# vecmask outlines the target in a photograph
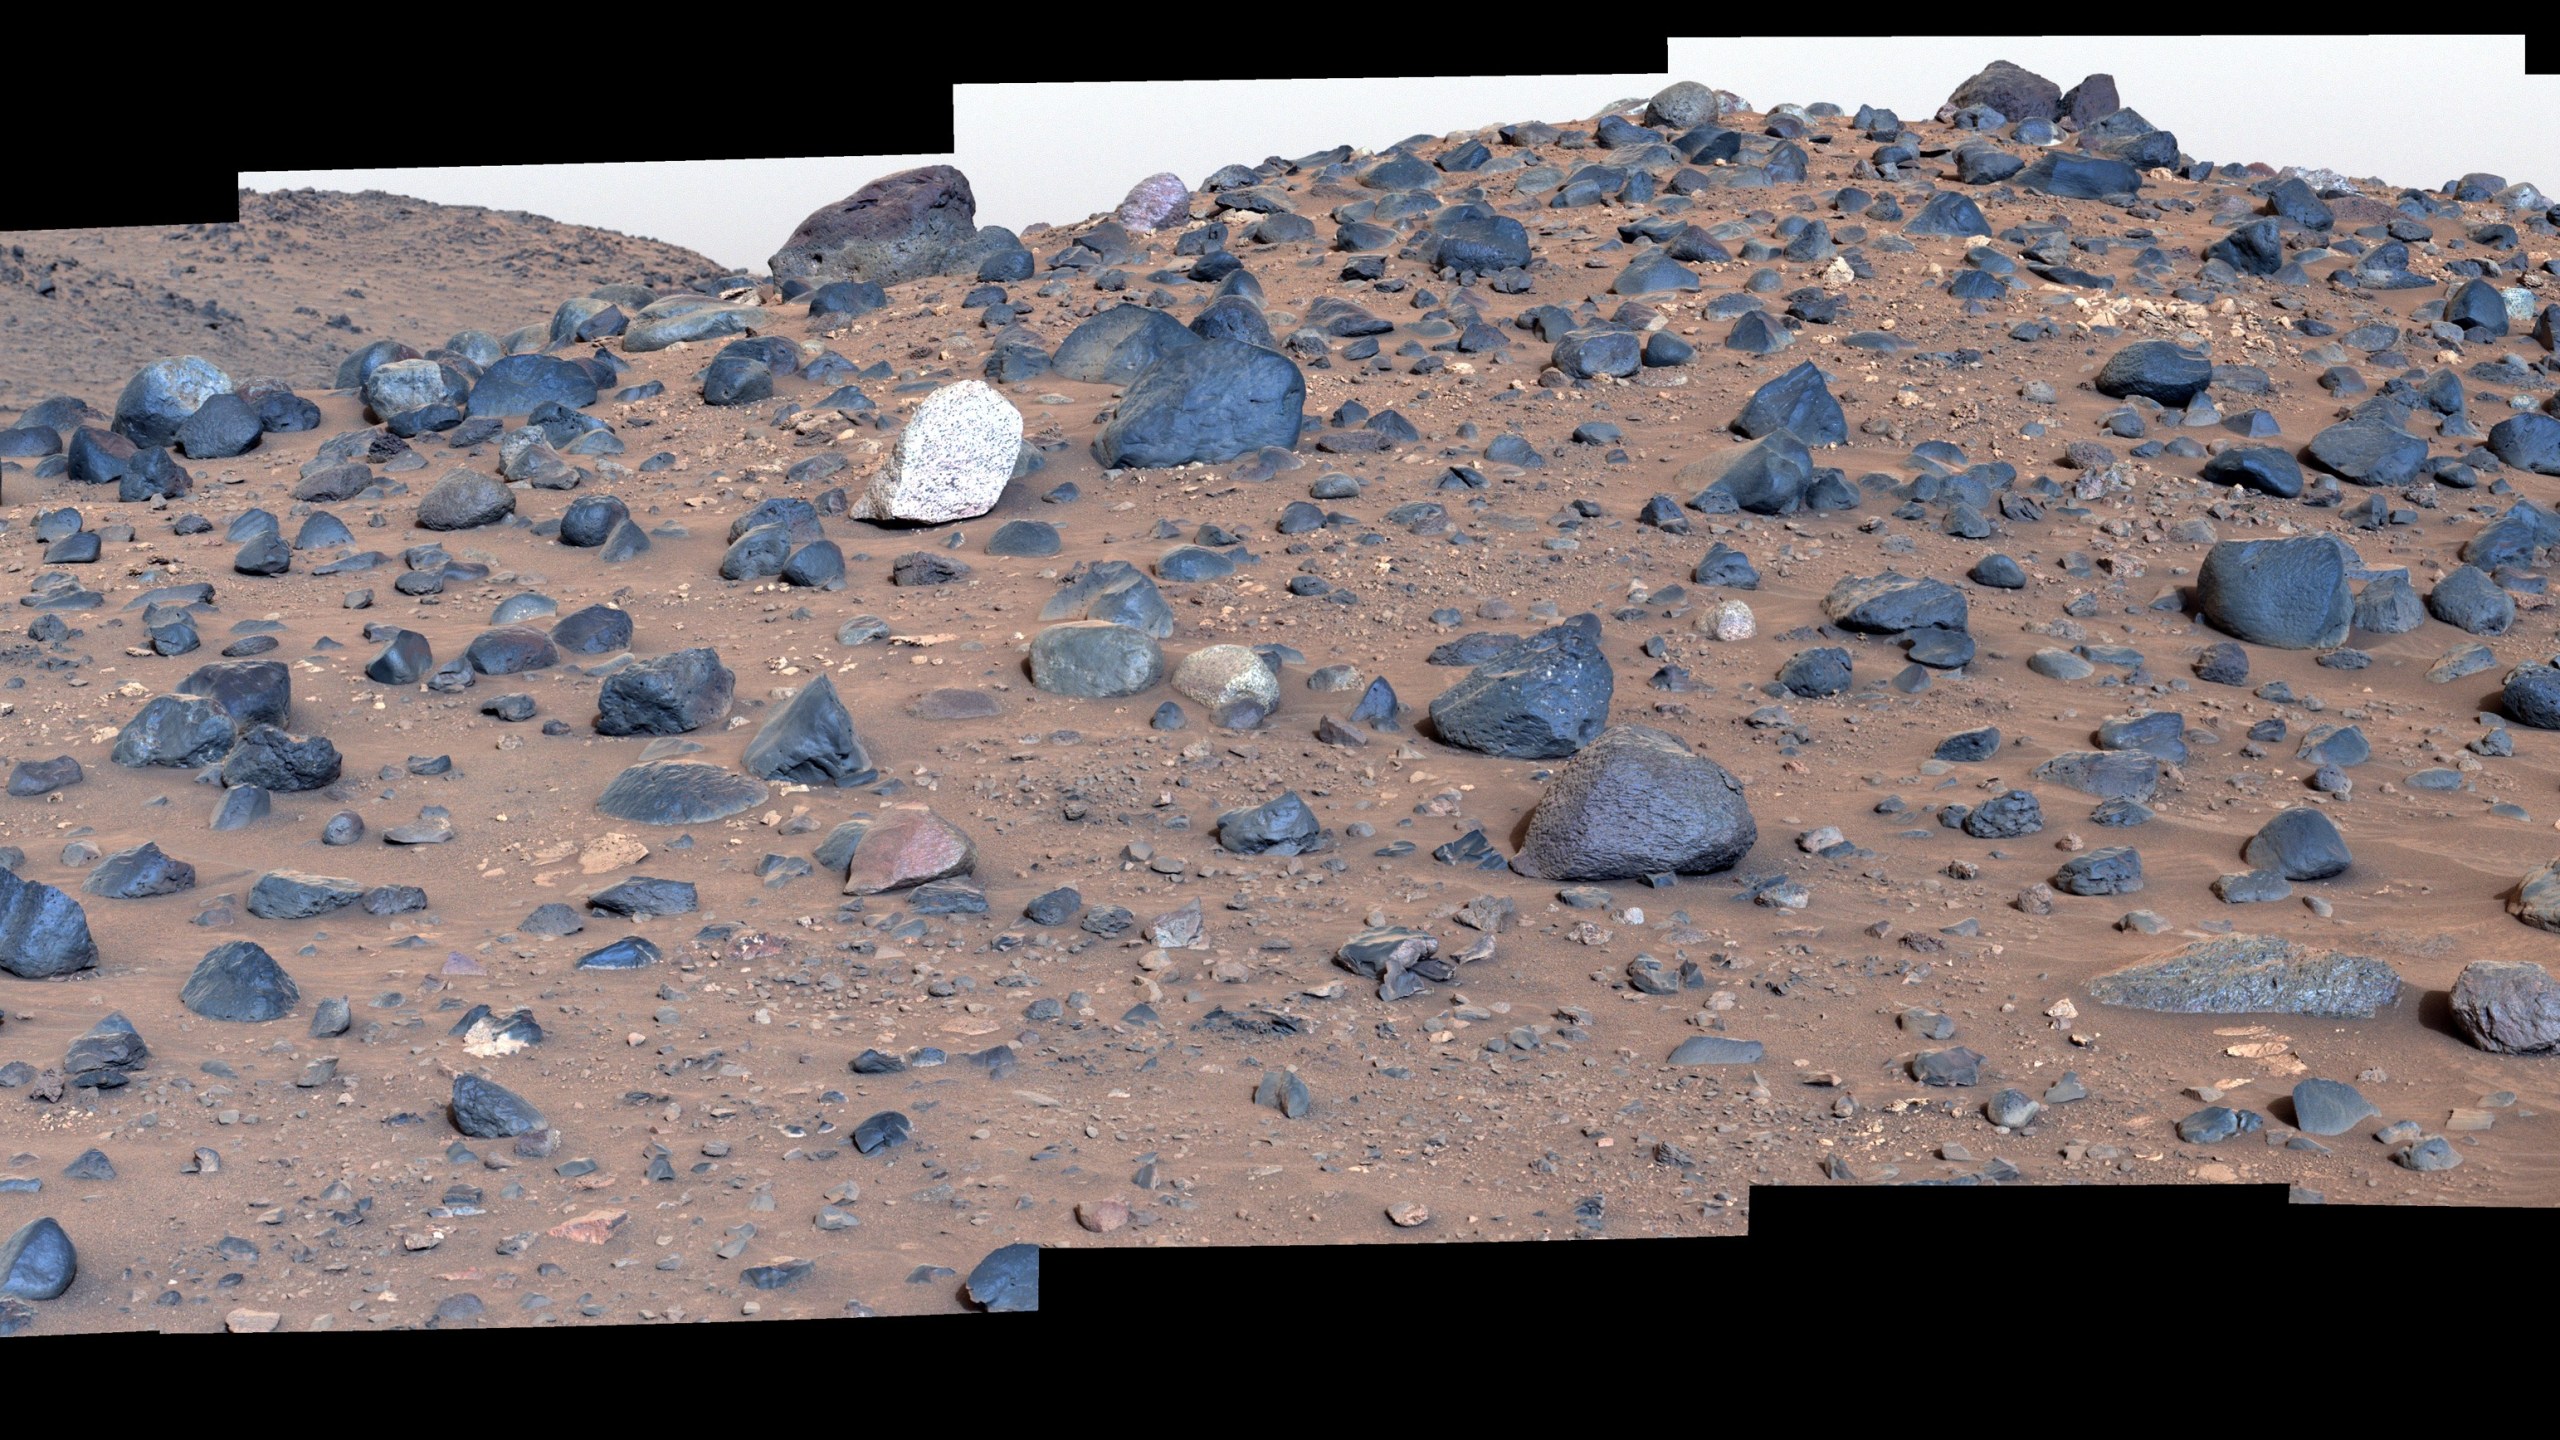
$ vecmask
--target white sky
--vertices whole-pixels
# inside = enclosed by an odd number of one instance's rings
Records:
[[[1444,133],[1506,121],[1584,119],[1617,98],[1648,94],[1679,77],[1735,91],[1761,109],[1784,101],[1880,105],[1912,118],[1929,116],[1959,81],[1993,59],[2010,59],[2068,88],[2094,69],[2114,74],[2123,100],[2201,159],[2326,167],[2426,188],[2475,170],[2560,190],[2560,77],[2524,75],[2520,36],[1673,38],[1670,75],[972,85],[955,90],[955,155],[242,173],[248,188],[379,189],[439,202],[526,211],[685,245],[741,270],[760,270],[804,216],[885,173],[944,160],[970,175],[982,224],[1068,223],[1112,208],[1139,177],[1169,169],[1193,184],[1220,165],[1349,145],[1372,150],[1417,133]]]

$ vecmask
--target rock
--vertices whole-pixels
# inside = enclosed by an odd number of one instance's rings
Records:
[[[1877,576],[1844,578],[1832,588],[1823,601],[1824,614],[1843,629],[1868,634],[1895,634],[1928,626],[1963,632],[1968,626],[1968,608],[1965,594],[1944,582],[1931,579],[1914,579],[1889,571]]]
[[[1945,105],[1950,111],[1978,106],[1988,108],[2011,120],[2052,120],[2062,113],[2063,94],[2058,85],[2006,60],[1996,60],[1958,86]]]
[[[1189,219],[1191,193],[1177,175],[1167,172],[1149,176],[1134,185],[1114,213],[1122,227],[1133,234],[1144,235]]]
[[[2307,1134],[2318,1136],[2333,1136],[2348,1132],[2362,1121],[2378,1114],[2377,1108],[2353,1086],[2343,1082],[2314,1078],[2298,1082],[2291,1094],[2297,1128]]]
[[[1093,564],[1045,602],[1039,618],[1044,621],[1087,619],[1105,621],[1141,631],[1160,640],[1170,636],[1174,629],[1173,611],[1153,581],[1126,561],[1107,561]]]
[[[1322,829],[1315,815],[1293,790],[1259,806],[1226,812],[1217,819],[1219,844],[1233,854],[1295,856],[1314,848]]]
[[[365,676],[379,684],[403,687],[419,683],[436,666],[432,651],[426,636],[402,629],[394,631],[381,650],[365,667]]]
[[[66,1292],[77,1277],[77,1250],[55,1218],[42,1216],[19,1227],[0,1248],[0,1296],[22,1301],[51,1301]]]
[[[2493,636],[2504,634],[2514,623],[2518,612],[2515,602],[2500,585],[2480,569],[2467,564],[2452,571],[2431,590],[2426,601],[2427,610],[2438,619],[2474,635]]]
[[[760,306],[709,301],[699,296],[671,296],[647,306],[631,320],[622,337],[622,349],[629,353],[645,353],[666,349],[675,344],[710,340],[749,333],[772,325],[772,313]],[[475,392],[474,407],[478,410],[479,398]]]
[[[1979,839],[2011,839],[2038,832],[2044,828],[2039,800],[2033,793],[2023,790],[2011,790],[1971,809],[1964,817],[1961,828],[1969,835]]]
[[[1508,216],[1482,215],[1452,220],[1437,225],[1425,244],[1432,267],[1455,271],[1462,275],[1487,275],[1524,267],[1532,260],[1532,249],[1526,229],[1517,219]]]
[[[2517,893],[2509,899],[2508,908],[2518,919],[2536,928],[2560,933],[2560,861],[2554,861],[2527,873],[2520,882]]]
[[[1737,778],[1669,733],[1639,725],[1618,725],[1604,731],[1559,771],[1532,810],[1513,870],[1534,878],[1593,881],[1637,878],[1658,874],[1709,874],[1733,867],[1756,845],[1758,828]]]
[[[982,515],[993,508],[1011,477],[1022,450],[1023,418],[1011,402],[980,380],[963,380],[939,388],[918,407],[900,433],[888,464],[875,476],[856,510],[870,519],[941,523]]]
[[[578,548],[593,548],[603,545],[617,526],[630,520],[628,507],[621,499],[612,496],[588,495],[573,501],[563,515],[558,532],[559,543]]]
[[[498,479],[472,472],[456,470],[439,481],[419,503],[416,516],[418,527],[433,531],[454,531],[490,525],[515,511],[515,494]]]
[[[610,655],[629,648],[634,634],[633,620],[629,613],[617,607],[599,604],[586,607],[564,618],[552,627],[549,638],[557,649],[581,655]]]
[[[2490,428],[2486,448],[2505,464],[2539,475],[2560,475],[2560,420],[2551,416],[2527,413],[2510,416]]]
[[[1114,698],[1142,693],[1165,680],[1166,666],[1161,647],[1149,633],[1098,618],[1048,626],[1033,639],[1029,657],[1031,678],[1036,687],[1049,693],[1091,698]]]
[[[295,737],[270,724],[249,727],[223,764],[221,777],[227,786],[255,785],[271,792],[292,793],[320,789],[338,780],[343,763],[335,745],[323,736]]]
[[[2359,485],[2397,487],[2414,482],[2428,454],[2426,442],[2378,419],[2360,418],[2327,427],[2316,434],[2303,451],[2303,458],[2317,468]]]
[[[2165,956],[2104,973],[2087,984],[2088,993],[2102,1004],[2160,1012],[2225,1014],[2278,1013],[2366,1019],[2396,1003],[2403,984],[2398,974],[2380,960],[2310,947],[2277,936],[2233,935],[2197,942]]]
[[[1685,1039],[1667,1058],[1666,1063],[1678,1066],[1752,1064],[1760,1063],[1765,1053],[1762,1042],[1740,1040],[1718,1035],[1696,1035]]]
[[[231,941],[209,950],[191,973],[180,995],[181,1003],[192,1012],[218,1021],[263,1022],[281,1018],[300,1000],[299,987],[265,949],[249,941]]]
[[[453,1127],[468,1138],[497,1139],[527,1135],[549,1128],[543,1115],[519,1095],[493,1082],[471,1074],[455,1075],[451,1092],[450,1113]]]
[[[1199,344],[1203,338],[1163,312],[1143,305],[1123,304],[1104,311],[1081,323],[1060,343],[1049,365],[1060,378],[1088,383],[1128,386],[1163,357]]]
[[[356,904],[364,896],[365,886],[351,880],[276,869],[261,875],[251,888],[245,906],[251,914],[261,918],[281,920],[308,919]]]
[[[977,859],[974,844],[964,833],[923,804],[891,804],[859,833],[848,867],[843,894],[866,895],[902,889],[971,872]]]
[[[155,360],[138,371],[121,393],[115,407],[111,430],[141,448],[160,447],[170,444],[182,424],[213,396],[234,391],[233,380],[213,363],[195,355]]]
[[[2236,486],[2281,498],[2297,498],[2302,492],[2304,481],[2302,468],[2289,453],[2269,447],[2239,447],[2211,457],[2202,469],[2200,478],[2211,484]]]
[[[258,412],[235,392],[212,395],[174,433],[175,446],[189,458],[201,460],[234,458],[258,446],[265,430]]]
[[[2223,875],[2217,878],[2211,887],[2217,898],[2229,904],[2268,903],[2288,898],[2292,893],[2290,884],[2280,874],[2266,870],[2256,870],[2244,873]]]
[[[2147,798],[2155,792],[2161,774],[2159,760],[2147,752],[2127,750],[2064,752],[2038,765],[2033,776],[2102,799]]]
[[[1796,653],[1781,668],[1777,677],[1779,683],[1791,694],[1807,698],[1820,698],[1845,692],[1852,683],[1853,673],[1851,657],[1846,650],[1835,647],[1821,647]]]
[[[1230,340],[1210,339],[1165,355],[1129,383],[1113,416],[1093,442],[1094,458],[1106,468],[1163,468],[1192,463],[1221,463],[1267,446],[1293,448],[1303,421],[1305,381],[1296,364],[1280,353]]]
[[[1755,439],[1784,429],[1808,446],[1844,444],[1849,432],[1841,407],[1828,390],[1826,376],[1809,360],[1756,389],[1730,427],[1737,433]]]
[[[2308,536],[2294,539],[2219,542],[2213,546],[2199,570],[2196,589],[2199,608],[2210,623],[2243,640],[2284,649],[2332,648],[2345,642],[2354,610],[2339,544],[2324,536]]]
[[[1973,763],[1988,759],[1999,752],[2003,734],[1995,727],[1986,727],[1947,737],[1938,744],[1933,753],[1934,759],[1956,763]]]
[[[2073,155],[2051,150],[2013,178],[2020,189],[2061,198],[2098,199],[2139,193],[2142,185],[2141,174],[2126,161]]]
[[[557,650],[545,633],[526,626],[503,626],[482,632],[469,643],[459,665],[468,673],[505,676],[554,667],[558,662]],[[429,689],[443,688],[444,683],[440,677],[431,677]]]
[[[970,1299],[992,1313],[1035,1312],[1039,1309],[1039,1246],[1028,1243],[1014,1243],[993,1250],[971,1271],[964,1284]]]
[[[12,797],[29,798],[50,794],[80,783],[85,778],[76,757],[65,755],[48,760],[27,760],[19,762],[13,769],[7,787],[7,793]]]
[[[1171,680],[1176,691],[1209,709],[1213,722],[1227,728],[1250,728],[1277,706],[1279,698],[1278,679],[1258,654],[1241,645],[1212,645],[1185,657],[1175,669]]]
[[[144,1066],[151,1053],[129,1020],[120,1012],[110,1012],[70,1045],[61,1069],[71,1085],[82,1088],[109,1089],[126,1085],[129,1075]]]
[[[1677,484],[1702,484],[1705,491],[1728,497],[1735,508],[1755,514],[1774,516],[1792,514],[1802,506],[1815,471],[1809,449],[1789,430],[1776,430],[1731,457],[1710,457],[1689,463],[1674,477]],[[1703,496],[1694,503],[1705,509]]]
[[[1430,703],[1429,711],[1437,736],[1448,745],[1506,758],[1550,758],[1572,754],[1597,737],[1605,723],[1614,690],[1614,674],[1601,645],[1598,617],[1585,614],[1521,640],[1478,666],[1464,679]]]
[[[2476,1047],[2493,1053],[2542,1056],[2560,1053],[2560,986],[2542,965],[2533,962],[2480,960],[2469,962],[2457,976],[2451,991],[2451,1014],[2464,1034]]]
[[[609,736],[685,734],[726,715],[732,704],[735,674],[722,664],[715,649],[695,647],[634,664],[607,677],[599,695],[596,731]]]
[[[2357,597],[2352,614],[2353,628],[2373,634],[2399,634],[2414,630],[2426,619],[2426,607],[2414,590],[2406,572],[2390,572],[2370,581]]]
[[[2560,729],[2560,670],[2547,665],[2529,664],[2510,672],[2503,682],[2502,705],[2508,715],[2523,724],[2540,729]]]
[[[747,748],[740,764],[751,776],[814,786],[831,785],[839,788],[869,784],[879,777],[829,676],[821,673],[767,719]]]
[[[596,403],[599,394],[593,373],[585,367],[557,357],[535,354],[520,354],[503,357],[487,368],[473,385],[468,402],[473,420],[504,419],[529,416],[546,404],[555,403],[575,411]],[[626,338],[626,348],[643,348]]]
[[[107,898],[136,899],[181,892],[195,887],[197,870],[191,864],[165,855],[155,843],[150,842],[108,855],[84,878],[82,890]]]
[[[2313,806],[2298,806],[2282,811],[2268,821],[2245,845],[2242,856],[2251,866],[2276,872],[2291,881],[2323,880],[2344,873],[2352,861],[2344,840],[2324,810]]]
[[[764,783],[711,764],[683,761],[659,761],[633,765],[619,773],[596,801],[596,810],[605,815],[638,823],[668,826],[702,823],[735,815],[764,802],[770,791]]]
[[[183,767],[210,764],[231,750],[238,728],[221,703],[211,698],[181,694],[155,697],[120,731],[111,756],[117,764],[130,767],[155,766]]]
[[[1045,522],[1015,519],[1001,526],[983,547],[983,553],[991,557],[1020,558],[1044,558],[1057,555],[1062,548],[1060,535],[1056,527]]]
[[[638,918],[693,913],[700,908],[696,888],[691,882],[635,875],[588,897],[586,903],[591,914]]]
[[[69,974],[95,965],[100,957],[81,904],[62,891],[44,883],[20,878],[12,868],[0,868],[0,969],[25,979],[42,979]]]
[[[1956,191],[1942,190],[1932,195],[1916,217],[1904,226],[1905,235],[1954,237],[1987,236],[1994,232],[1977,205],[1969,198]]]
[[[2212,384],[2213,364],[2203,353],[2165,341],[2133,342],[2112,356],[2096,378],[2094,387],[2102,394],[2117,398],[2145,397],[2170,408],[2184,408]]]
[[[775,282],[798,280],[815,286],[835,281],[869,282],[885,286],[948,272],[964,254],[975,264],[969,245],[977,235],[974,194],[964,173],[948,165],[933,165],[882,176],[843,199],[809,214],[768,262]]]
[[[2101,847],[2075,856],[2063,865],[2049,883],[2058,892],[2081,896],[2105,896],[2131,893],[2144,888],[2139,852],[2130,847]]]

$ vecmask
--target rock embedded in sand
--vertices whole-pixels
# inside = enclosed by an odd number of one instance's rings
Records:
[[[1114,698],[1142,693],[1165,680],[1166,666],[1162,648],[1149,633],[1096,618],[1053,625],[1041,630],[1031,644],[1028,661],[1034,686],[1049,693],[1085,698]]]
[[[496,361],[473,383],[468,404],[474,419],[502,419],[529,416],[549,402],[577,410],[595,404],[599,395],[593,373],[583,366],[558,357],[533,354],[514,354]]]
[[[864,827],[850,856],[843,894],[868,895],[904,889],[966,873],[975,867],[977,856],[975,845],[964,832],[922,804],[893,804]]]
[[[1314,814],[1294,790],[1256,807],[1225,812],[1216,822],[1219,845],[1234,854],[1288,856],[1303,854],[1316,846],[1323,829]]]
[[[456,1131],[471,1138],[496,1139],[522,1136],[544,1129],[547,1123],[541,1112],[519,1095],[491,1081],[467,1073],[454,1076],[449,1112]]]
[[[2302,945],[2279,936],[2234,935],[2197,942],[2164,956],[2105,973],[2088,982],[2087,992],[2102,1004],[2160,1012],[2222,1014],[2279,1013],[2365,1019],[2396,1004],[2404,984],[2398,974],[2382,960]]]
[[[2540,963],[2484,960],[2469,962],[2455,979],[2451,994],[2451,1013],[2467,1039],[2479,1048],[2493,1053],[2538,1056],[2560,1054],[2560,985]]]
[[[69,974],[95,965],[100,957],[81,904],[61,890],[38,881],[21,878],[10,868],[0,868],[0,969],[22,978],[40,979]]]
[[[689,761],[663,760],[636,764],[620,772],[597,799],[596,810],[610,817],[650,825],[675,826],[724,819],[764,802],[770,792],[767,784],[716,765]]]
[[[1559,771],[1530,814],[1519,856],[1510,865],[1518,873],[1536,878],[1590,881],[1637,878],[1658,874],[1709,874],[1736,865],[1757,842],[1757,826],[1738,780],[1723,767],[1666,732],[1639,725],[1620,725],[1606,730]]]
[[[735,677],[712,648],[695,647],[636,663],[609,676],[600,691],[595,729],[604,736],[676,735],[690,732],[727,715],[734,697]]]
[[[83,881],[82,890],[107,898],[137,899],[182,892],[196,887],[195,866],[165,855],[156,843],[150,842],[106,856]]]
[[[248,892],[246,907],[252,915],[267,919],[294,920],[311,918],[357,904],[367,889],[357,881],[277,869],[261,875]]]
[[[2295,806],[2273,816],[2244,846],[2242,858],[2254,867],[2276,872],[2288,880],[2301,881],[2328,879],[2344,872],[2352,862],[2349,850],[2334,823],[2324,811],[2312,806]]]
[[[1809,360],[1757,388],[1729,427],[1738,434],[1756,439],[1783,429],[1808,446],[1844,444],[1849,431],[1844,413],[1828,388],[1827,377]]]
[[[1106,468],[1165,468],[1194,463],[1220,464],[1264,447],[1294,448],[1304,419],[1305,380],[1297,365],[1284,355],[1232,340],[1209,339],[1163,356],[1129,383],[1112,418],[1093,441],[1093,457]]]
[[[2210,623],[2242,640],[2284,649],[2332,648],[2346,641],[2354,612],[2340,546],[2324,535],[2290,539],[2218,542],[2208,553],[2197,575],[2197,605]]]
[[[1614,673],[1602,646],[1598,617],[1586,613],[1506,647],[1430,703],[1429,712],[1438,738],[1459,748],[1506,758],[1555,758],[1575,753],[1602,733],[1614,692]]]
[[[941,524],[981,515],[993,508],[1013,474],[1022,449],[1023,417],[1010,401],[980,380],[962,380],[938,389],[925,399],[902,428],[889,461],[864,494],[858,511],[869,519]]]
[[[179,995],[182,1004],[192,1012],[218,1021],[261,1022],[282,1018],[299,1000],[301,994],[292,979],[264,948],[250,941],[231,941],[207,951],[193,971]]]
[[[766,779],[810,785],[855,786],[870,783],[879,776],[830,677],[822,674],[805,686],[767,719],[747,748],[740,764],[748,773]]]
[[[2378,1114],[2376,1107],[2352,1085],[2340,1081],[2312,1078],[2298,1082],[2291,1094],[2297,1128],[2310,1135],[2333,1136],[2346,1133],[2364,1120]]]

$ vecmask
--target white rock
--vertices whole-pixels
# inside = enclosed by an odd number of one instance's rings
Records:
[[[1720,641],[1737,641],[1752,638],[1756,632],[1756,622],[1753,612],[1747,604],[1739,600],[1728,599],[1719,604],[1711,614],[1703,618],[1699,628],[1706,630]]]
[[[939,523],[976,517],[991,511],[1011,477],[1020,457],[1024,424],[1021,413],[999,393],[980,380],[963,380],[937,390],[920,405],[900,435],[887,465],[872,481],[858,509],[868,519]]]
[[[1267,713],[1279,703],[1279,683],[1261,656],[1240,644],[1211,645],[1184,658],[1175,670],[1172,685],[1180,693],[1215,712],[1240,701],[1251,701]]]

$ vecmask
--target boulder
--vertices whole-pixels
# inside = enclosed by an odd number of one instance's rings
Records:
[[[557,357],[534,354],[520,354],[504,357],[487,368],[473,385],[467,404],[474,420],[503,419],[530,415],[546,403],[557,403],[574,410],[595,404],[599,395],[594,374],[584,366]]]
[[[702,823],[735,815],[764,802],[770,792],[763,782],[702,762],[663,760],[632,765],[619,773],[600,796],[595,807],[604,815],[637,823],[668,826]]]
[[[993,508],[1013,474],[1022,451],[1023,417],[1010,401],[980,380],[963,380],[939,388],[918,407],[900,433],[887,465],[875,476],[856,510],[873,520],[942,523],[982,515]]]
[[[772,713],[749,744],[740,763],[749,775],[813,786],[851,787],[870,783],[879,776],[830,677],[822,673]]]
[[[467,471],[456,471],[439,480],[420,501],[415,517],[418,527],[433,531],[456,531],[490,525],[515,512],[515,494],[507,485],[496,478]]]
[[[921,803],[892,804],[857,833],[847,864],[845,894],[867,895],[911,888],[929,882],[967,873],[974,868],[976,854],[973,842],[958,828]]]
[[[181,426],[214,396],[235,390],[233,380],[211,361],[195,356],[157,359],[139,370],[122,391],[115,407],[111,430],[143,449],[170,445]]]
[[[1092,444],[1096,460],[1107,468],[1164,468],[1192,463],[1220,463],[1266,447],[1293,448],[1303,421],[1305,380],[1297,365],[1281,353],[1231,340],[1209,339],[1165,355],[1129,383],[1113,416]]]
[[[2269,820],[2243,847],[2243,859],[2254,867],[2275,872],[2288,880],[2303,881],[2326,879],[2343,873],[2352,862],[2348,848],[2333,822],[2323,810],[2312,806],[2298,806],[2284,810]]]
[[[2478,1048],[2492,1053],[2539,1056],[2560,1055],[2560,984],[2537,962],[2481,960],[2469,962],[2457,976],[2451,991],[2451,1014],[2466,1037]]]
[[[463,1074],[454,1077],[449,1114],[456,1129],[465,1136],[481,1139],[503,1139],[530,1134],[547,1128],[546,1118],[528,1102],[510,1090],[475,1075]]]
[[[1602,881],[1668,873],[1705,874],[1731,868],[1757,843],[1756,824],[1737,778],[1669,733],[1638,725],[1618,725],[1604,731],[1559,771],[1532,810],[1519,856],[1510,863],[1522,875],[1553,880]]]
[[[0,969],[21,978],[42,979],[69,974],[96,965],[99,955],[82,905],[60,889],[38,881],[21,878],[10,869],[0,868]]]
[[[2216,542],[2199,569],[2196,590],[2199,607],[2209,623],[2243,640],[2284,649],[2332,648],[2346,641],[2354,609],[2340,546],[2325,535],[2290,539]]]
[[[293,980],[264,948],[249,941],[231,941],[207,951],[181,990],[180,1001],[191,1012],[211,1019],[240,1022],[266,1022],[286,1016],[301,997]]]
[[[1050,369],[1061,378],[1088,383],[1127,386],[1164,356],[1199,344],[1203,338],[1166,313],[1147,306],[1124,303],[1104,311],[1081,323],[1062,340],[1050,360]]]
[[[1828,389],[1826,376],[1809,360],[1757,388],[1729,428],[1754,440],[1784,429],[1808,446],[1845,444],[1849,431],[1844,413]]]
[[[609,736],[684,734],[727,715],[734,697],[735,677],[711,647],[695,647],[632,664],[608,677],[599,693],[596,731]]]
[[[2108,360],[2093,383],[2100,393],[2116,398],[2145,397],[2171,408],[2183,408],[2210,386],[2213,375],[2213,364],[2204,354],[2161,339],[2128,344]]]
[[[1605,724],[1614,689],[1614,674],[1601,644],[1598,617],[1586,614],[1520,640],[1474,668],[1467,677],[1432,701],[1428,709],[1437,735],[1446,744],[1504,758],[1552,758],[1573,754],[1598,737]]]
[[[1113,698],[1141,693],[1164,681],[1167,669],[1160,644],[1146,631],[1097,619],[1066,622],[1045,628],[1033,639],[1029,659],[1032,683],[1045,692],[1087,698]]]
[[[845,198],[810,214],[769,260],[769,270],[776,283],[797,280],[813,285],[845,280],[890,285],[945,272],[977,236],[974,195],[964,173],[948,165],[933,165],[882,176]]]
[[[1963,592],[1940,580],[1916,579],[1889,571],[1872,577],[1847,576],[1833,587],[1822,602],[1825,615],[1844,630],[1870,634],[1894,634],[1930,626],[1959,632],[1968,628],[1968,602]]]

